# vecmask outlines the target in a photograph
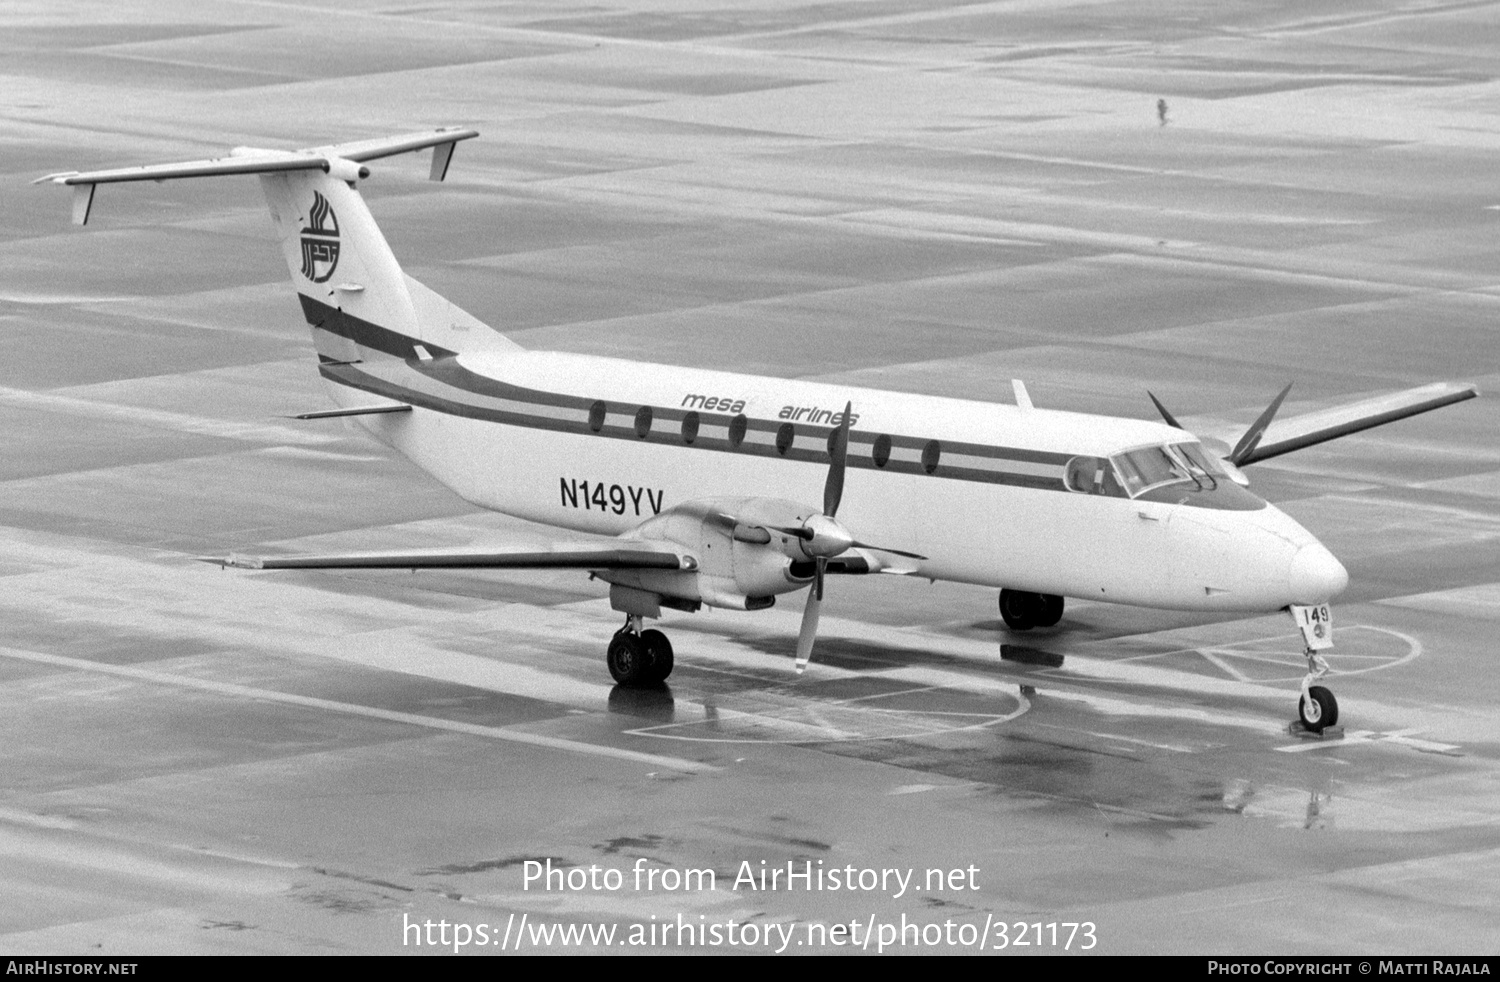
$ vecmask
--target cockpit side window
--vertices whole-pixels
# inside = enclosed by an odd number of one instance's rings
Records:
[[[1115,476],[1113,467],[1107,458],[1090,456],[1077,456],[1068,461],[1064,474],[1065,485],[1071,491],[1087,494],[1099,494],[1117,497],[1125,497],[1124,492]]]
[[[1155,446],[1132,451],[1114,457],[1122,473],[1127,491],[1134,497],[1153,487],[1174,482],[1191,480],[1190,474],[1184,465],[1163,446]]]

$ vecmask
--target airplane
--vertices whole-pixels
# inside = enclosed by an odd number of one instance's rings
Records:
[[[610,605],[626,619],[607,647],[606,666],[619,685],[657,685],[671,673],[675,653],[664,632],[643,625],[668,609],[764,610],[785,594],[807,590],[794,661],[800,673],[811,659],[828,575],[892,574],[999,587],[999,613],[1011,632],[1056,625],[1068,597],[1186,611],[1292,614],[1303,637],[1308,668],[1298,699],[1300,724],[1319,733],[1339,718],[1321,652],[1332,643],[1329,603],[1349,582],[1345,568],[1308,530],[1249,490],[1243,467],[1476,396],[1475,386],[1440,382],[1272,424],[1289,385],[1234,444],[1192,434],[1149,392],[1162,422],[1037,408],[1019,380],[1010,405],[524,349],[403,272],[357,189],[372,160],[431,149],[430,180],[444,180],[457,143],[479,136],[473,129],[451,128],[292,151],[241,147],[220,158],[41,177],[36,181],[73,187],[73,222],[87,224],[98,184],[235,175],[258,176],[335,408],[297,414],[298,419],[350,418],[473,505],[551,526],[612,538],[556,542],[548,549],[470,549],[329,555],[204,557],[223,566],[253,569],[579,569],[609,584]]]

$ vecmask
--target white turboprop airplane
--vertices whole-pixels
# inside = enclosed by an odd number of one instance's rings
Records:
[[[487,550],[213,559],[251,569],[402,568],[578,568],[609,583],[611,605],[627,619],[608,647],[607,666],[619,684],[659,683],[673,668],[672,645],[642,622],[668,608],[766,609],[780,594],[809,589],[795,655],[799,672],[810,659],[827,574],[895,573],[1000,587],[999,610],[1011,631],[1055,625],[1068,597],[1193,611],[1291,612],[1302,630],[1309,667],[1298,704],[1302,723],[1316,732],[1337,721],[1337,702],[1317,681],[1328,669],[1318,652],[1332,642],[1327,603],[1347,586],[1347,571],[1309,531],[1249,491],[1240,467],[1474,396],[1473,386],[1449,384],[1422,387],[1271,425],[1285,390],[1234,446],[1193,436],[1153,397],[1163,423],[1034,408],[1019,381],[1012,406],[523,349],[403,273],[356,188],[372,159],[432,148],[431,179],[443,180],[457,142],[477,136],[473,130],[448,129],[296,151],[237,148],[224,158],[40,178],[74,188],[74,222],[86,224],[98,184],[239,174],[258,174],[336,409],[302,414],[299,419],[350,417],[468,501],[511,516],[615,539],[559,543],[549,550]],[[822,507],[804,504],[822,486]]]

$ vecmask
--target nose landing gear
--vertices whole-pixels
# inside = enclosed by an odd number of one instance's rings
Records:
[[[1336,728],[1339,715],[1338,703],[1333,694],[1327,687],[1315,684],[1328,674],[1331,668],[1319,652],[1332,646],[1331,612],[1327,603],[1308,606],[1291,605],[1288,609],[1302,634],[1308,670],[1302,681],[1299,702],[1299,720],[1291,725],[1294,733],[1312,734],[1321,737],[1340,735],[1342,731]]]
[[[641,630],[642,618],[637,615],[628,615],[624,626],[612,637],[607,650],[607,665],[612,676],[618,684],[628,686],[651,685],[663,682],[671,673],[674,662],[673,649],[668,639],[661,631],[653,629]]]
[[[1327,675],[1329,668],[1327,662],[1315,650],[1308,648],[1305,653],[1308,663],[1308,672],[1302,681],[1299,703],[1299,718],[1302,725],[1308,732],[1321,733],[1327,728],[1336,724],[1338,719],[1338,703],[1332,692],[1324,686],[1311,684]]]

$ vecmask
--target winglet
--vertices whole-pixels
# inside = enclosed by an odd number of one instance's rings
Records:
[[[92,183],[74,185],[72,219],[74,224],[81,226],[86,224],[90,213],[97,185]]]
[[[456,141],[440,144],[434,147],[429,177],[431,181],[440,182],[444,181],[451,161]]]
[[[29,182],[34,186],[49,183],[65,185],[72,183],[74,188],[73,205],[73,223],[79,225],[86,224],[91,208],[96,188],[96,183],[73,183],[72,179],[81,176],[79,171],[66,171],[46,175]]]

